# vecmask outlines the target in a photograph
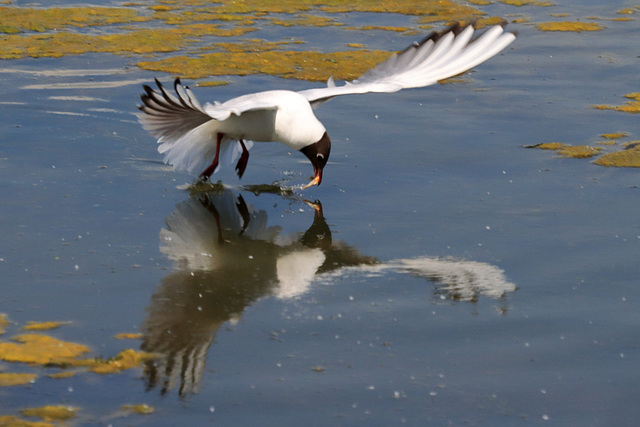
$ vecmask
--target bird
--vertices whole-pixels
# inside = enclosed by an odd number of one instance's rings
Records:
[[[489,27],[477,37],[474,22],[463,25],[457,23],[442,31],[432,33],[401,51],[393,54],[386,60],[352,81],[337,86],[331,76],[324,87],[298,91],[282,90],[271,90],[243,95],[227,101],[201,104],[188,86],[183,86],[179,77],[174,80],[174,94],[169,93],[156,77],[157,90],[145,85],[137,115],[139,122],[158,141],[158,152],[164,155],[164,162],[179,170],[194,174],[200,172],[199,178],[206,181],[220,168],[222,156],[231,163],[238,159],[235,170],[240,179],[244,174],[253,142],[279,142],[305,155],[313,165],[314,177],[303,189],[321,184],[325,167],[329,159],[332,144],[326,129],[312,111],[334,97],[350,94],[362,94],[371,92],[390,93],[404,89],[425,87],[465,72],[498,54],[515,40],[517,33],[505,30],[506,22]]]

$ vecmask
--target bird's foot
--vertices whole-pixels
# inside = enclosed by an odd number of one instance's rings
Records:
[[[247,166],[249,155],[248,151],[246,151],[242,153],[242,154],[236,165],[235,169],[239,178],[242,178],[243,175]]]

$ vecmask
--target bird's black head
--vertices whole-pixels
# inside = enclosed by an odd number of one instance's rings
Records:
[[[322,172],[329,158],[331,146],[331,142],[326,131],[318,142],[308,145],[300,150],[312,163],[314,170],[314,179],[306,186],[304,188],[314,185],[320,185],[322,178]]]

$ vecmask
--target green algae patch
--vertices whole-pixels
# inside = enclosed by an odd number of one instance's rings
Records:
[[[615,13],[623,15],[629,15],[634,14],[638,11],[636,9],[632,8],[624,8],[619,10]]]
[[[563,157],[578,158],[589,158],[598,154],[602,149],[599,147],[592,147],[583,145],[573,146],[568,144],[556,142],[544,143],[524,147],[527,148],[535,148],[554,151]]]
[[[599,147],[592,147],[584,145],[579,145],[577,146],[569,146],[557,149],[556,152],[563,157],[577,158],[581,159],[586,158],[590,158],[598,154],[603,149]]]
[[[359,27],[345,27],[346,30],[370,31],[389,31],[394,32],[405,33],[411,30],[410,28],[406,27],[379,26],[377,25],[367,25]]]
[[[23,416],[30,417],[36,417],[41,418],[46,421],[64,421],[76,417],[77,411],[80,409],[73,407],[58,405],[50,405],[41,407],[23,409],[21,412]]]
[[[519,7],[524,6],[530,6],[549,7],[554,5],[551,1],[533,0],[500,0],[500,2],[505,4]]]
[[[120,54],[148,54],[178,51],[193,43],[201,36],[238,36],[254,30],[247,28],[220,29],[213,25],[193,24],[176,28],[164,29],[152,29],[138,30],[125,33],[98,36],[65,32],[49,34],[28,36],[14,35],[0,37],[0,59],[13,59],[27,57],[61,57],[71,55],[78,55],[93,52]]]
[[[157,11],[153,16],[153,19],[163,21],[170,25],[179,25],[197,22],[214,22],[212,21],[233,23],[237,25],[244,25],[242,26],[254,25],[257,19],[262,19],[254,16],[243,14],[225,14],[202,11],[194,11],[184,10],[186,11],[172,12]]]
[[[9,324],[9,322],[7,316],[4,314],[0,313],[0,335],[1,335],[5,333],[5,329]]]
[[[608,167],[627,167],[640,168],[640,145],[633,145],[624,150],[604,154],[593,162],[598,165]]]
[[[164,5],[153,5],[155,6],[150,6],[149,9],[154,11],[161,12],[165,12],[173,10],[179,9],[179,7],[175,7]]]
[[[114,338],[119,339],[138,339],[142,338],[142,334],[138,333],[119,333],[114,336]]]
[[[12,386],[29,384],[35,382],[37,375],[28,373],[0,373],[0,387],[5,387]]]
[[[626,132],[617,132],[615,133],[604,133],[600,135],[602,137],[608,140],[614,140],[626,137],[629,134]]]
[[[390,52],[382,51],[365,50],[359,51],[324,53],[313,51],[304,52],[288,51],[273,51],[249,53],[241,52],[204,54],[195,58],[184,56],[179,56],[156,61],[144,61],[137,64],[142,69],[153,71],[160,71],[193,79],[203,78],[208,76],[237,75],[267,74],[285,78],[312,81],[326,81],[330,76],[342,80],[352,80],[390,56]]]
[[[117,373],[121,371],[141,366],[143,362],[150,360],[156,357],[155,355],[143,352],[138,352],[132,349],[128,349],[121,352],[113,358],[106,360],[95,360],[93,361],[85,360],[82,364],[87,367],[89,371],[100,374],[108,374]]]
[[[558,22],[548,22],[536,24],[537,28],[542,31],[569,32],[578,32],[578,33],[586,31],[600,31],[607,28],[597,23],[580,22],[566,21],[560,21]]]
[[[525,148],[534,148],[550,150],[554,151],[563,157],[582,158],[589,158],[600,155],[593,163],[601,166],[610,167],[627,167],[640,168],[640,141],[630,141],[622,144],[626,149],[617,151],[601,154],[602,148],[583,145],[573,146],[567,144],[555,142],[551,143],[543,143],[530,146],[525,146]],[[602,137],[611,142],[609,145],[615,145],[615,140],[629,135],[625,132],[619,132],[617,133],[600,134]]]
[[[0,7],[0,47],[0,59],[13,59],[29,57],[59,57],[92,53],[108,53],[120,55],[152,55],[186,50],[194,56],[200,50],[220,49],[216,44],[207,43],[207,47],[191,47],[206,37],[235,37],[257,30],[256,22],[272,25],[315,26],[343,25],[338,14],[352,12],[389,13],[416,16],[416,23],[459,22],[481,17],[484,13],[466,4],[460,4],[450,0],[317,0],[240,0],[232,2],[213,3],[202,0],[175,1],[164,0],[150,5],[125,3],[120,7],[63,7],[41,8]],[[387,53],[365,51],[356,59],[354,53],[336,52],[328,55],[310,51],[305,59],[301,53],[286,52],[281,55],[263,55],[249,59],[247,46],[240,42],[238,47],[227,47],[225,51],[237,53],[228,57],[195,58],[191,60],[181,57],[158,63],[141,62],[142,68],[153,70],[168,70],[171,74],[204,77],[211,75],[243,75],[260,73],[307,80],[325,80],[329,75],[350,80],[377,62],[367,61],[367,67],[357,67],[355,72],[350,73],[344,68],[355,62],[362,63],[364,56],[383,58]],[[413,30],[406,27],[364,26],[356,29],[364,31],[393,31],[407,34]],[[91,26],[111,27],[98,34],[74,29]],[[206,64],[216,62],[214,73],[204,72],[194,61]],[[156,28],[138,28],[121,24],[135,24],[150,21]],[[252,51],[272,50],[273,46],[265,42],[263,47],[253,47]],[[496,16],[479,20],[487,24],[500,21]],[[323,64],[329,55],[334,67]],[[487,0],[475,0],[475,4],[486,4]],[[147,9],[147,13],[140,13],[141,5]],[[287,18],[271,14],[287,14]],[[193,64],[199,71],[191,71]],[[240,68],[248,66],[248,71]]]
[[[280,41],[272,42],[261,39],[247,39],[232,43],[226,42],[213,43],[210,47],[216,50],[226,52],[240,53],[245,52],[256,52],[274,50],[279,50],[284,46],[295,44],[305,44],[301,41]]]
[[[32,331],[36,331],[49,330],[56,329],[63,325],[71,323],[69,322],[58,322],[54,321],[44,322],[38,322],[30,321],[22,328],[25,330]]]
[[[534,145],[529,146],[525,146],[525,148],[536,148],[546,150],[553,150],[553,151],[570,146],[568,144],[556,142],[552,142],[550,143],[542,143]]]
[[[90,352],[89,348],[83,345],[74,343],[61,341],[46,335],[34,334],[25,334],[12,338],[18,343],[8,342],[0,342],[0,360],[11,362],[18,362],[43,365],[52,364],[70,363],[76,358],[81,355]]]
[[[271,24],[276,25],[288,27],[293,26],[310,26],[317,27],[336,26],[340,26],[344,25],[333,18],[314,15],[306,14],[301,14],[294,18],[283,19],[277,18],[273,18],[269,19]]]
[[[145,415],[151,414],[155,412],[155,408],[146,404],[132,405],[128,404],[122,406],[122,410],[138,414]]]
[[[621,105],[593,105],[592,107],[596,109],[605,110],[610,110],[623,112],[635,114],[640,113],[640,92],[633,93],[625,94],[625,98],[631,99],[625,103]]]
[[[407,15],[439,15],[441,20],[446,21],[451,13],[466,12],[468,16],[479,11],[468,6],[458,4],[450,0],[282,0],[275,2],[271,0],[238,0],[231,2],[224,2],[217,6],[207,8],[210,12],[235,14],[280,13],[299,13],[317,10],[330,13],[366,12],[381,13],[391,13]]]
[[[125,8],[91,7],[47,8],[38,9],[13,7],[0,7],[0,28],[5,28],[4,33],[28,31],[40,32],[67,27],[105,26],[114,24],[146,21],[150,19],[139,15],[136,10]],[[13,29],[13,31],[7,31],[6,28]]]
[[[34,422],[25,420],[15,416],[0,416],[0,426],[11,427],[54,427],[54,424],[47,422]]]
[[[218,80],[213,80],[211,81],[201,81],[196,84],[197,87],[211,87],[228,85],[229,83],[228,81]]]

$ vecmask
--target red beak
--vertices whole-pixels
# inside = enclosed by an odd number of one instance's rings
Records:
[[[320,185],[322,180],[323,169],[315,169],[314,172],[314,179],[302,188],[303,190],[308,188],[308,187]]]

